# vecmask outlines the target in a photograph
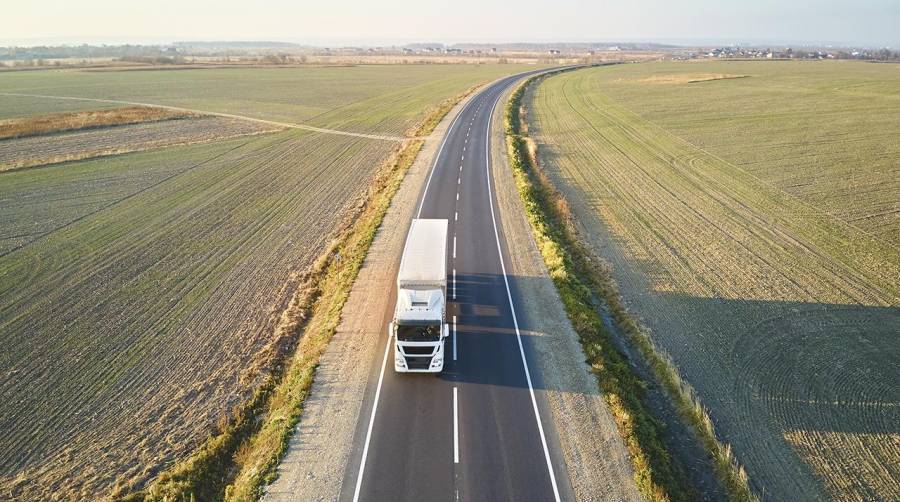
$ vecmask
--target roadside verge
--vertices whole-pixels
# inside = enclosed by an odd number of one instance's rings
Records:
[[[525,343],[528,348],[530,365],[535,368],[535,378],[559,439],[559,446],[566,468],[564,474],[568,476],[577,501],[603,500],[632,501],[642,500],[634,479],[628,451],[617,430],[614,418],[598,387],[590,366],[584,363],[584,353],[535,240],[506,150],[504,114],[510,95],[518,86],[513,86],[499,99],[491,128],[491,170],[500,222],[509,253],[507,265]]]
[[[618,431],[627,446],[635,482],[642,496],[650,500],[691,500],[699,496],[686,481],[686,476],[678,462],[673,461],[664,441],[664,427],[651,412],[646,401],[647,384],[629,359],[619,348],[613,331],[624,333],[627,344],[635,346],[654,380],[663,387],[683,420],[702,445],[729,497],[735,500],[755,500],[749,489],[746,475],[733,459],[727,446],[717,441],[711,422],[689,387],[681,380],[675,367],[652,343],[621,303],[616,288],[602,262],[582,241],[565,200],[540,169],[537,160],[537,145],[527,136],[527,124],[523,123],[523,97],[527,88],[541,76],[525,80],[512,94],[505,111],[506,147],[515,182],[540,252],[574,329],[578,334],[585,354],[616,423]]]

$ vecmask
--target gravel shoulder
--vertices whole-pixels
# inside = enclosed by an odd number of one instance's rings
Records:
[[[266,489],[265,501],[332,501],[339,497],[347,463],[352,451],[354,434],[361,416],[368,383],[371,375],[377,376],[377,364],[382,361],[384,330],[388,320],[383,318],[392,299],[392,290],[408,225],[414,214],[420,193],[444,135],[451,123],[476,92],[460,102],[438,125],[425,143],[416,160],[407,173],[372,244],[342,312],[342,319],[320,362],[311,391],[287,452],[278,470],[278,478]]]
[[[640,500],[627,451],[598,387],[595,376],[589,372],[577,335],[573,330],[534,240],[507,159],[503,128],[503,109],[508,97],[508,91],[495,110],[492,131],[492,173],[503,231],[510,253],[507,271],[511,279],[523,334],[528,339],[531,361],[538,371],[535,379],[541,382],[541,394],[548,406],[559,441],[570,481],[577,500]]]

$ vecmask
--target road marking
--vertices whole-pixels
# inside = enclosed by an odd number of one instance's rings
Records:
[[[535,416],[549,474],[555,501],[560,502],[560,497],[553,467],[542,423],[524,350],[516,314],[502,254],[502,250],[493,204],[493,197],[491,185],[490,162],[490,132],[494,108],[492,107],[487,123],[485,157],[485,170],[489,200],[489,204],[495,237],[506,291],[516,334],[519,350]]]
[[[455,211],[454,217],[454,221],[458,221],[458,211]]]
[[[460,164],[459,169],[460,172],[462,172],[463,168],[463,166],[464,165]]]
[[[440,147],[436,155],[423,192],[416,218],[420,218],[425,199],[435,170],[445,145],[453,130],[459,118],[463,116],[468,108],[474,103],[470,100],[455,118],[446,131]]]
[[[452,274],[453,274],[452,283],[452,296],[454,300],[457,298],[456,287],[456,270],[454,267]]]
[[[453,391],[453,410],[454,416],[453,420],[454,432],[454,463],[459,463],[459,448],[458,425],[458,390],[456,386],[454,386]]]
[[[371,414],[367,430],[365,443],[360,464],[353,500],[354,502],[358,502],[365,465],[369,448],[375,418],[381,390],[388,356],[391,345],[391,337],[388,336],[381,369],[377,385]]]
[[[464,155],[461,156],[461,161],[464,161]]]
[[[455,314],[453,317],[452,331],[453,329],[453,341],[452,345],[453,355],[453,360],[456,361],[457,359],[457,317]]]
[[[454,233],[453,242],[453,258],[455,259],[457,255],[457,251],[456,253],[457,247],[457,239],[455,234]]]
[[[456,196],[456,200],[459,201],[459,192],[457,192]]]
[[[458,177],[458,185],[461,185],[461,177]]]

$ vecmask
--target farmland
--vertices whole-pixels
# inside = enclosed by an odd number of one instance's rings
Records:
[[[657,345],[666,350],[709,410],[720,438],[731,445],[750,476],[752,487],[765,498],[798,500],[895,498],[900,492],[900,383],[898,379],[900,320],[900,251],[896,246],[900,229],[900,189],[895,136],[900,132],[900,82],[895,65],[827,62],[705,62],[639,64],[581,70],[547,78],[529,95],[527,120],[538,143],[540,162],[568,200],[587,240],[610,265],[625,304],[642,322]]]
[[[15,168],[27,167],[152,149],[177,145],[204,142],[273,131],[277,127],[246,121],[213,116],[154,121],[148,123],[130,124],[105,128],[93,128],[85,130],[10,139],[0,139],[0,171]]]
[[[116,489],[141,487],[203,440],[261,382],[261,371],[282,346],[272,333],[304,270],[324,250],[334,230],[355,211],[375,170],[397,149],[398,142],[294,130],[231,138],[226,126],[215,141],[158,148],[184,132],[175,127],[167,138],[158,133],[147,151],[0,172],[0,341],[6,349],[0,355],[0,492],[21,499],[92,498]],[[403,135],[415,127],[427,109],[475,84],[521,69],[513,65],[475,66],[432,66],[88,72],[73,71],[13,73],[0,76],[0,92],[125,100],[183,107],[367,133]],[[98,102],[0,96],[0,117],[9,118],[106,107]],[[92,140],[129,143],[129,125],[53,136],[89,135]],[[226,118],[175,120],[179,125],[202,119],[208,127]]]

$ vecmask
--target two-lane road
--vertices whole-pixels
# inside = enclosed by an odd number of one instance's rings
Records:
[[[448,317],[452,323],[451,337],[445,340],[445,371],[440,374],[396,374],[393,369],[393,346],[385,331],[385,349],[370,383],[343,483],[341,500],[387,501],[480,500],[550,501],[571,498],[571,489],[557,444],[557,435],[531,374],[534,370],[519,332],[511,280],[505,274],[506,247],[492,191],[490,152],[490,127],[494,109],[504,91],[522,76],[512,76],[492,84],[470,100],[448,130],[421,195],[417,217],[449,219],[448,252]],[[392,312],[373,312],[372,316],[384,316],[385,328]]]

